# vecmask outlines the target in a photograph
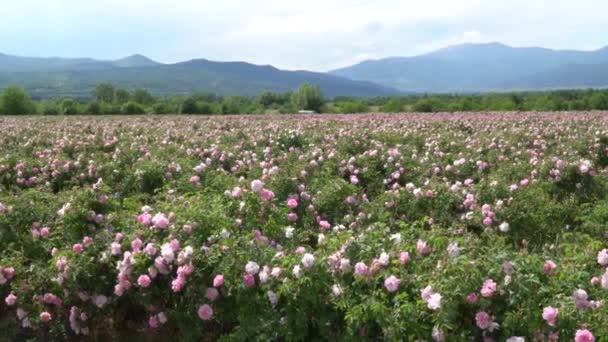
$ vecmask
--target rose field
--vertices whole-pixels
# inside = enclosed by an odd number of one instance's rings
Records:
[[[608,341],[608,148],[608,112],[474,113],[324,115],[77,117],[0,117],[0,340],[35,341],[91,340],[204,341]]]

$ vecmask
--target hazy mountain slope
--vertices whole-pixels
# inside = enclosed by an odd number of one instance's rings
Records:
[[[356,81],[328,74],[303,71],[283,71],[270,66],[260,66],[242,62],[215,62],[201,59],[176,64],[134,67],[114,67],[95,69],[64,70],[37,72],[8,72],[0,73],[0,88],[13,84],[19,84],[25,87],[36,97],[67,96],[85,97],[90,95],[96,84],[102,82],[109,82],[121,87],[132,89],[137,88],[145,88],[156,94],[177,94],[195,91],[208,91],[228,95],[257,95],[265,90],[278,91],[287,91],[295,89],[302,83],[307,82],[318,84],[326,96],[378,96],[396,94],[397,90],[362,81]]]
[[[603,63],[608,63],[608,48],[592,51],[556,50],[541,48],[515,48],[499,43],[488,43],[486,44],[465,44],[448,47],[423,55],[412,57],[396,57],[363,62],[353,66],[332,71],[332,74],[358,80],[365,80],[388,86],[395,87],[403,91],[422,91],[433,92],[456,91],[464,92],[471,91],[505,90],[526,87],[533,89],[541,89],[546,84],[556,84],[563,83],[563,86],[582,86],[599,83],[576,75],[580,74],[592,77],[592,72],[587,71],[596,67],[601,70]],[[562,70],[549,81],[551,75],[544,75],[545,79],[535,84],[534,75],[540,75],[555,69]],[[599,82],[602,85],[608,85],[608,80]]]

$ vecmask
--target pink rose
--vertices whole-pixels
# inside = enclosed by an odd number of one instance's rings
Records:
[[[400,280],[396,277],[393,275],[392,275],[385,279],[384,284],[385,288],[390,292],[394,292],[398,289],[400,282]]]
[[[549,306],[544,308],[542,314],[542,318],[546,321],[548,325],[553,326],[555,326],[558,313],[558,309],[555,308],[551,306]]]
[[[151,281],[150,277],[147,275],[143,274],[139,276],[137,281],[138,285],[144,288],[146,288],[150,285]]]
[[[213,302],[214,301],[218,298],[219,294],[219,292],[216,288],[212,287],[208,287],[206,291],[206,297],[209,301]]]
[[[48,322],[52,320],[52,317],[50,313],[45,311],[40,314],[40,318],[42,322]]]
[[[201,320],[206,321],[210,319],[213,315],[213,309],[208,304],[204,304],[204,305],[199,306],[198,311],[197,310],[198,315]]]
[[[214,277],[213,284],[214,287],[220,287],[222,286],[224,282],[224,278],[222,274],[219,274]]]
[[[253,275],[249,274],[246,274],[242,276],[242,279],[244,283],[247,288],[253,287],[255,284],[255,279]]]

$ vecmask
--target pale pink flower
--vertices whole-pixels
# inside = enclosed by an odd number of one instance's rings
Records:
[[[467,295],[466,299],[468,303],[475,303],[477,301],[478,297],[479,296],[475,293],[471,293]]]
[[[146,288],[150,285],[151,281],[150,277],[147,275],[143,274],[139,276],[137,281],[138,285],[144,288]]]
[[[142,224],[148,226],[151,224],[152,220],[152,217],[148,212],[140,214],[137,218],[137,221]]]
[[[213,282],[213,286],[216,287],[220,287],[222,286],[224,282],[224,278],[222,274],[217,274],[214,278]]]
[[[265,188],[260,191],[260,196],[263,200],[268,201],[272,200],[275,196],[275,194],[270,190]]]
[[[286,203],[289,208],[295,209],[298,205],[297,199],[291,198],[289,199],[288,199]]]
[[[427,307],[432,310],[437,310],[441,308],[441,305],[442,295],[438,293],[433,293],[427,302]]]
[[[45,323],[51,321],[52,319],[52,315],[48,312],[45,311],[40,314],[40,320]]]
[[[426,242],[420,239],[417,242],[417,246],[416,246],[418,253],[422,255],[426,255],[430,253],[430,246],[428,246]]]
[[[319,224],[321,228],[326,230],[330,228],[330,226],[329,222],[325,220],[321,220],[320,222],[319,220]]]
[[[546,274],[551,274],[557,266],[552,260],[546,260],[543,266],[543,272]]]
[[[245,285],[245,286],[249,288],[254,286],[255,284],[255,279],[253,275],[249,274],[246,274],[242,276],[243,281]]]
[[[157,213],[152,219],[151,221],[155,229],[156,228],[163,229],[167,228],[169,224],[169,220],[167,219],[163,213]]]
[[[366,264],[362,262],[357,262],[359,263],[355,264],[355,274],[358,275],[363,276],[367,276],[368,272],[368,268]]]
[[[303,266],[308,269],[309,268],[311,268],[313,264],[315,259],[313,254],[307,253],[302,257],[301,263],[302,261]]]
[[[263,187],[264,187],[264,183],[260,180],[255,180],[251,182],[251,187],[252,191],[257,193],[261,191],[262,191]]]
[[[428,302],[434,292],[431,286],[430,285],[421,290],[421,296],[423,300],[423,301]]]
[[[594,342],[595,338],[593,334],[589,330],[585,329],[580,329],[576,331],[575,338],[575,342]]]
[[[480,311],[476,313],[475,318],[476,324],[481,330],[485,330],[489,328],[490,328],[491,324],[492,324],[492,320],[490,316],[487,312],[483,311]]]
[[[149,328],[155,329],[159,327],[160,325],[160,324],[156,315],[152,315],[154,316],[150,316],[148,320],[148,325],[151,327]]]
[[[260,267],[257,263],[253,261],[250,261],[246,264],[245,269],[246,273],[253,275],[257,274],[259,271]]]
[[[402,252],[401,252],[399,256],[399,261],[401,264],[405,264],[409,261],[410,257],[409,253],[406,251]]]
[[[393,275],[392,275],[385,279],[384,284],[385,288],[391,293],[397,291],[398,287],[399,287],[400,281],[398,278]]]
[[[216,288],[212,287],[208,287],[206,291],[206,297],[209,301],[213,302],[214,301],[218,298],[219,294],[219,292]]]
[[[492,279],[486,279],[483,284],[480,292],[483,297],[491,297],[494,293],[496,291],[497,285]]]
[[[598,253],[597,258],[597,262],[602,266],[607,266],[608,264],[608,249],[604,249],[599,252]]]
[[[542,318],[546,321],[548,325],[553,326],[555,326],[557,317],[559,310],[551,306],[549,306],[544,308],[542,314]]]
[[[44,227],[40,229],[40,236],[43,238],[47,238],[49,236],[50,232],[50,228],[48,227]]]
[[[15,294],[11,292],[5,299],[5,302],[7,306],[11,306],[15,305],[17,300],[17,296],[13,295]]]
[[[199,306],[199,307],[197,311],[198,315],[201,320],[206,321],[211,319],[213,315],[213,311],[212,307],[207,304],[206,304]]]
[[[77,253],[81,253],[83,250],[83,245],[79,243],[72,245],[72,250]]]

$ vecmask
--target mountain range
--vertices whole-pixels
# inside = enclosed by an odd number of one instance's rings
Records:
[[[364,80],[396,88],[404,92],[478,92],[516,90],[528,90],[593,87],[608,87],[608,47],[593,51],[557,50],[533,47],[529,48],[515,48],[499,43],[469,44],[446,47],[430,53],[412,57],[397,57],[365,61],[353,66],[331,71],[330,73],[356,80]]]
[[[0,88],[15,84],[23,86],[36,98],[64,96],[81,97],[90,97],[95,85],[101,82],[108,82],[127,89],[144,88],[158,95],[186,94],[196,91],[207,91],[223,95],[234,95],[255,96],[266,90],[280,92],[294,90],[302,83],[307,82],[319,85],[324,94],[331,96],[381,96],[399,93],[396,89],[375,84],[365,81],[357,81],[325,73],[305,71],[284,71],[271,66],[263,66],[242,62],[217,62],[204,59],[198,59],[172,64],[162,64],[141,55],[134,55],[114,61],[105,61],[88,58],[43,58],[21,57],[0,54]]]
[[[525,48],[512,47],[499,43],[468,44],[445,47],[433,52],[411,57],[395,57],[365,61],[352,66],[327,72],[295,71],[281,70],[269,65],[257,65],[244,62],[220,62],[198,59],[172,64],[159,63],[141,55],[134,55],[117,60],[99,60],[91,58],[46,58],[13,56],[0,53],[0,88],[15,84],[23,86],[36,98],[64,96],[90,97],[96,83],[109,82],[128,89],[145,88],[158,95],[184,94],[196,91],[208,91],[223,95],[235,95],[254,96],[266,90],[280,92],[292,90],[305,82],[318,84],[326,96],[382,96],[402,93],[473,92],[598,87],[608,87],[608,47],[593,51],[555,50],[535,47]]]

